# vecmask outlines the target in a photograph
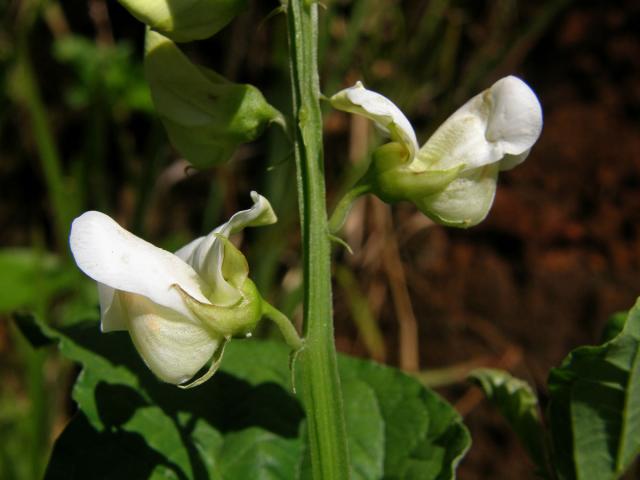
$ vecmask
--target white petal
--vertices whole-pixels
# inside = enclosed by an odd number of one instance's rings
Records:
[[[452,182],[442,191],[415,201],[419,209],[428,216],[445,225],[467,228],[475,225],[483,221],[490,209],[495,195],[498,172],[498,165],[488,165],[478,169],[466,172]]]
[[[83,272],[98,282],[114,289],[137,294],[146,297],[156,304],[170,308],[187,316],[191,314],[176,289],[171,286],[177,284],[199,301],[209,303],[206,296],[207,288],[194,270],[178,257],[147,242],[126,231],[108,216],[96,211],[89,211],[75,219],[72,225],[70,237],[70,247],[77,264]]]
[[[535,94],[526,83],[514,76],[508,76],[496,82],[489,90],[491,97],[491,113],[488,120],[486,135],[488,141],[499,145],[505,154],[519,155],[530,149],[540,136],[542,125],[542,110],[539,102]]]
[[[192,378],[211,359],[221,340],[219,336],[209,331],[201,324],[197,324],[173,310],[155,304],[146,298],[135,294],[117,292],[121,303],[127,311],[129,320],[129,332],[138,352],[152,372],[161,380],[174,384],[180,384]]]
[[[503,171],[509,170],[520,164],[527,158],[529,154],[531,149],[527,149],[526,151],[518,155],[512,155],[508,154],[504,156],[500,163],[500,170]]]
[[[101,283],[97,283],[101,314],[101,332],[105,332],[128,330],[127,314],[120,304],[120,298],[117,294],[116,290]]]
[[[410,168],[416,171],[439,170],[446,170],[459,167],[463,164],[466,171],[484,165],[494,163],[502,158],[502,152],[498,151],[485,137],[486,125],[486,115],[477,115],[477,109],[469,112],[469,103],[457,111],[442,124],[420,150]],[[474,100],[474,106],[481,107],[480,103],[477,96]]]
[[[412,167],[415,170],[446,169],[465,164],[465,170],[472,170],[492,163],[504,161],[503,169],[511,168],[522,161],[539,136],[542,128],[542,111],[536,96],[530,88],[520,79],[510,76],[500,80],[491,87],[468,101],[445,121],[420,150]]]
[[[409,152],[409,158],[413,158],[418,150],[416,135],[408,119],[392,101],[380,94],[366,89],[360,81],[353,86],[345,89],[332,96],[330,100],[334,108],[348,112],[361,115],[374,121],[378,127],[392,139],[404,145]]]
[[[247,227],[251,227],[269,225],[277,222],[277,218],[268,200],[253,190],[250,194],[254,204],[249,209],[237,212],[224,224],[216,229],[222,234],[227,237],[231,234],[238,232]]]
[[[259,226],[272,224],[276,222],[277,218],[268,200],[252,190],[251,195],[254,205],[250,208],[236,213],[225,223],[219,226],[208,235],[197,239],[191,242],[177,251],[176,255],[192,266],[211,288],[212,292],[211,300],[215,303],[222,306],[234,303],[240,298],[240,293],[223,278],[222,271],[223,255],[224,249],[222,243],[218,238],[219,234],[227,238],[232,234],[236,233],[249,226]]]

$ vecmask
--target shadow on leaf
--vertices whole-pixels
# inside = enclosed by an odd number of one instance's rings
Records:
[[[162,473],[164,478],[173,478],[181,480],[186,478],[177,466],[167,462],[166,458],[148,447],[143,437],[138,434],[118,430],[100,432],[94,429],[82,413],[77,413],[57,440],[45,476],[45,480],[60,480],[111,479],[115,478],[130,479],[150,478],[154,474]]]

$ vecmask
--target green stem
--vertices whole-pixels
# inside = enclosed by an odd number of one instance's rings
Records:
[[[355,200],[361,196],[371,192],[371,186],[363,183],[358,183],[347,192],[338,203],[334,209],[334,210],[329,221],[329,230],[332,234],[336,234],[342,227]]]
[[[263,301],[263,315],[273,321],[279,329],[287,344],[292,350],[297,351],[301,350],[304,344],[296,329],[287,316],[265,301]]]
[[[326,207],[322,139],[322,124],[317,59],[318,4],[307,0],[289,0],[287,12],[291,66],[295,153],[298,179],[298,191],[303,243],[304,279],[304,322],[305,346],[300,355],[303,397],[306,413],[313,480],[342,480],[350,478],[342,398],[333,333],[330,256],[331,252]]]

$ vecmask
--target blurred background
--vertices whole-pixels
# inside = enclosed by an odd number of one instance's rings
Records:
[[[465,2],[452,0],[327,0],[321,9],[321,87],[328,96],[358,80],[395,101],[413,122],[421,144],[462,103],[504,75],[515,74],[526,80],[538,94],[546,117],[542,135],[525,164],[501,175],[494,206],[486,222],[465,232],[434,225],[407,203],[389,207],[370,197],[356,203],[343,232],[354,253],[336,247],[334,272],[336,339],[340,351],[381,361],[413,372],[457,406],[470,429],[475,443],[459,470],[459,479],[533,478],[531,463],[504,422],[464,379],[469,370],[482,365],[506,369],[536,386],[544,408],[547,371],[578,345],[598,342],[605,322],[612,313],[629,308],[640,293],[640,4],[636,1],[502,0]],[[248,192],[255,189],[270,199],[281,221],[275,226],[248,231],[241,241],[251,267],[251,274],[265,296],[299,321],[301,295],[300,247],[292,150],[283,134],[272,127],[259,141],[241,147],[229,163],[208,171],[194,171],[171,148],[154,112],[142,70],[143,27],[114,0],[0,0],[0,479],[39,479],[54,441],[75,409],[69,393],[78,370],[51,348],[34,350],[11,323],[11,312],[21,308],[34,311],[53,324],[71,323],[80,311],[97,308],[95,286],[75,269],[66,245],[70,220],[87,209],[101,210],[149,241],[171,250],[208,231],[250,203]],[[248,10],[212,39],[182,46],[192,59],[236,81],[256,84],[272,104],[288,113],[288,63],[284,16],[267,16],[279,3],[252,1]],[[366,167],[369,152],[382,140],[366,121],[327,109],[325,118],[328,197],[331,206]]]

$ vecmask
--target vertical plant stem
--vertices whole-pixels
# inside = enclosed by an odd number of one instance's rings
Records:
[[[295,133],[295,152],[297,169],[299,204],[302,228],[304,271],[304,323],[305,347],[300,356],[302,375],[302,393],[306,412],[313,478],[317,480],[341,480],[350,478],[344,418],[333,332],[330,257],[331,250],[326,209],[319,80],[317,66],[317,42],[318,20],[317,3],[307,0],[290,0],[288,4],[288,23],[291,66],[293,112]]]

